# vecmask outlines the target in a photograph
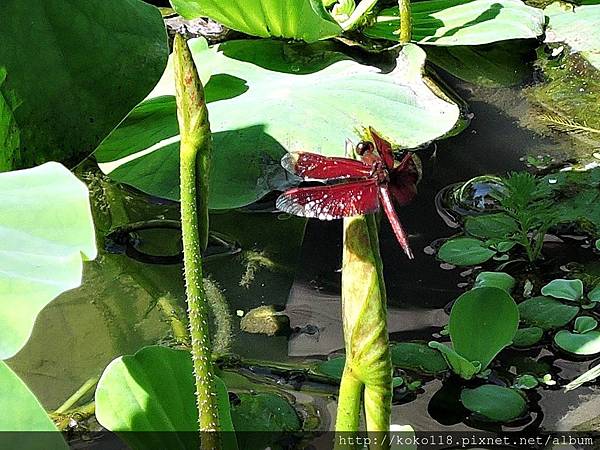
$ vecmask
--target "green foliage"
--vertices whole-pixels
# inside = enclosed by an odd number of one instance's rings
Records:
[[[87,187],[59,163],[47,163],[36,168],[10,172],[0,174],[0,236],[3,248],[0,264],[0,290],[2,297],[0,304],[0,359],[6,359],[16,354],[25,344],[31,334],[36,317],[43,308],[61,293],[80,285],[83,267],[82,259],[95,259],[96,247],[94,228],[89,204]]]
[[[574,331],[578,333],[583,334],[593,330],[598,326],[597,320],[592,317],[586,316],[580,316],[575,320],[574,327]]]
[[[582,356],[596,355],[596,354],[600,353],[600,331],[588,331],[584,333],[573,333],[566,330],[560,330],[554,337],[554,341],[558,347],[570,353]]]
[[[133,355],[126,355],[112,361],[107,367],[101,377],[96,390],[96,416],[99,422],[110,431],[121,433],[121,437],[134,449],[155,449],[168,448],[189,450],[199,448],[199,434],[194,432],[198,430],[198,412],[195,402],[195,386],[191,356],[189,352],[156,346],[150,346],[142,349]],[[233,431],[227,388],[218,377],[216,383],[221,431]],[[236,448],[233,433],[226,433],[222,435],[231,439],[224,443],[226,448]]]
[[[174,9],[185,18],[190,19],[201,17],[209,17],[232,29],[260,37],[277,37],[303,40],[310,43],[342,34],[342,29],[328,13],[320,0],[229,0],[225,2],[218,0],[171,0]]]
[[[412,31],[412,40],[420,44],[444,46],[465,45],[477,45],[504,40],[515,39],[535,38],[543,33],[544,14],[538,9],[527,6],[520,1],[510,0],[425,0],[411,3]],[[374,24],[363,31],[368,37],[398,41],[397,31],[400,27],[399,7],[392,7],[379,12]]]
[[[501,289],[505,291],[510,294],[514,288],[516,284],[515,278],[508,274],[503,272],[482,272],[477,275],[473,288],[482,287],[496,287]]]
[[[570,301],[577,302],[583,297],[583,282],[578,279],[555,279],[542,287],[541,292],[542,295]]]
[[[523,348],[532,346],[538,343],[542,339],[544,331],[542,328],[536,327],[527,327],[518,329],[515,335],[513,342],[513,346]]]
[[[456,374],[465,380],[469,380],[482,370],[481,363],[478,361],[471,362],[459,354],[452,348],[448,347],[448,346],[436,341],[429,342],[430,347],[439,351],[443,356],[447,362],[449,368]]]
[[[159,10],[139,0],[91,0],[83,2],[56,0],[3,0],[0,4],[0,17],[6,18],[0,28],[0,92],[0,171],[29,167],[52,160],[77,162],[91,153],[99,143],[155,85],[165,67],[168,51],[166,35]]]
[[[461,394],[461,401],[465,407],[471,411],[479,414],[491,421],[498,422],[508,422],[518,418],[526,412],[526,402],[522,394],[517,390],[495,385],[484,385],[474,389],[464,389]]]
[[[556,300],[547,297],[539,296],[521,302],[518,306],[520,314],[521,320],[528,325],[538,327],[544,330],[549,330],[561,328],[570,322],[578,313],[580,309],[578,306],[566,305]]]
[[[470,363],[475,367],[479,366],[479,371],[486,369],[496,355],[503,349],[511,344],[517,330],[519,321],[519,311],[515,302],[507,292],[497,287],[479,287],[466,292],[457,299],[451,310],[449,324],[449,330],[453,348],[452,353],[456,354],[449,357],[450,352],[444,350],[444,354],[453,371],[460,367],[458,374],[465,378],[465,361]],[[440,349],[440,343],[429,343],[430,346]],[[466,375],[473,371],[467,366]]]
[[[328,376],[336,380],[341,380],[344,368],[345,362],[345,356],[340,356],[328,360],[324,362],[318,364],[316,367],[317,372]]]
[[[423,343],[418,343],[407,342],[403,343],[396,343],[391,346],[391,357],[393,366],[399,368],[433,375],[441,373],[447,370],[447,366],[445,360],[440,354]]]
[[[449,240],[442,245],[439,250],[437,256],[445,262],[459,266],[474,265],[482,263],[492,258],[497,253],[489,248],[479,239],[462,237]]]
[[[204,40],[192,40],[190,44],[196,64],[200,67],[210,66],[213,75],[204,83],[214,141],[213,168],[210,183],[210,209],[227,209],[250,204],[274,189],[283,189],[290,184],[280,164],[281,156],[287,151],[310,151],[331,156],[345,156],[345,139],[360,140],[365,126],[372,126],[396,144],[405,147],[414,147],[442,136],[453,128],[459,117],[459,106],[437,96],[421,77],[426,54],[416,46],[406,45],[398,57],[395,70],[384,73],[374,67],[361,64],[336,51],[324,43],[308,47],[270,40],[230,41],[210,49]],[[103,143],[95,154],[104,172],[117,181],[129,184],[149,194],[175,200],[179,198],[178,155],[179,138],[171,85],[167,75],[161,84],[166,89],[158,89],[127,118]],[[310,127],[305,126],[307,118],[312,118]]]

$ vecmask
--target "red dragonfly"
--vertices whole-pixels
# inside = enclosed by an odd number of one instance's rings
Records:
[[[334,183],[321,186],[293,188],[280,195],[275,204],[279,210],[298,216],[328,220],[374,213],[382,207],[388,218],[394,233],[401,247],[411,260],[413,255],[409,246],[408,239],[395,211],[393,201],[400,205],[404,205],[410,202],[416,194],[416,185],[420,176],[419,168],[411,153],[406,153],[399,162],[395,161],[391,145],[370,127],[371,141],[363,141],[358,144],[355,151],[360,156],[360,160],[338,157],[328,157],[308,152],[295,152],[286,154],[280,163],[288,171],[301,177],[305,180],[315,180]]]

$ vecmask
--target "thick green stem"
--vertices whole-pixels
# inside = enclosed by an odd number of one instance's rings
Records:
[[[346,362],[340,390],[340,401],[342,416],[338,413],[336,431],[358,431],[358,411],[352,409],[356,396],[360,396],[364,384],[364,404],[366,425],[369,432],[385,432],[389,430],[391,407],[392,385],[392,370],[386,319],[386,296],[379,247],[376,218],[372,215],[353,217],[344,219],[344,240],[342,274],[342,310],[346,351]],[[348,411],[357,415],[353,419],[346,417]]]
[[[400,43],[405,44],[410,42],[412,37],[412,24],[411,11],[410,0],[398,0],[399,10],[400,25],[399,34],[399,39]]]
[[[341,432],[356,432],[359,426],[361,411],[361,403],[363,388],[363,384],[352,372],[352,368],[346,365],[340,386],[336,422],[336,431]]]
[[[221,448],[219,435],[215,432],[220,431],[215,379],[211,355],[211,345],[209,335],[209,307],[203,285],[202,264],[202,253],[208,220],[207,211],[198,208],[206,208],[207,183],[211,149],[211,138],[203,87],[199,78],[193,62],[191,53],[184,38],[177,34],[174,44],[174,56],[177,108],[181,139],[180,148],[180,188],[182,235],[184,255],[184,268],[188,309],[188,314],[199,419],[199,428],[202,433],[201,449],[217,449]]]
[[[344,31],[348,31],[353,29],[359,26],[364,20],[366,16],[372,9],[374,7],[378,0],[362,0],[357,6],[348,19],[340,24],[340,25]]]

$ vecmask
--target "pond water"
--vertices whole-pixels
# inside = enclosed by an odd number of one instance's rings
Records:
[[[343,350],[340,304],[341,222],[309,221],[305,228],[305,221],[269,212],[213,214],[211,227],[239,242],[243,253],[216,257],[206,262],[206,271],[221,288],[230,305],[234,327],[231,351],[243,358],[236,369],[230,369],[230,377],[240,382],[235,373],[243,376],[249,383],[292,395],[303,412],[320,418],[319,430],[333,427],[336,386],[301,377],[292,369],[307,366]],[[568,154],[572,141],[552,135],[542,136],[524,127],[531,107],[522,88],[480,88],[442,74],[448,83],[468,102],[473,116],[469,128],[460,135],[443,140],[423,152],[424,174],[416,201],[398,211],[409,236],[416,260],[407,261],[386,222],[382,220],[381,247],[388,297],[391,341],[430,340],[447,322],[447,305],[465,290],[458,285],[465,282],[460,269],[446,270],[427,250],[434,240],[455,234],[437,214],[434,197],[443,187],[485,173],[503,174],[510,170],[524,170],[523,155]],[[143,346],[163,341],[170,330],[155,302],[158,297],[168,295],[181,305],[185,304],[181,264],[147,264],[104,249],[97,260],[85,264],[83,287],[62,295],[42,312],[27,347],[8,363],[29,386],[48,410],[55,409],[88,379],[99,375],[107,364],[117,356],[133,353]],[[103,236],[112,226],[148,219],[178,219],[177,205],[148,198],[106,181],[98,174],[85,176],[93,192],[100,247],[106,247]],[[484,427],[471,421],[439,392],[452,391],[453,380],[428,379],[416,394],[396,395],[393,410],[393,423],[409,423],[417,430],[458,430]],[[598,416],[597,388],[585,387],[566,393],[561,389],[538,390],[537,411],[515,426],[567,431]],[[277,306],[289,317],[292,333],[273,337],[240,332],[238,315],[263,304]],[[175,254],[179,251],[177,230],[144,231],[140,244],[145,251]],[[572,379],[592,365],[559,359],[545,349],[540,351],[558,379]],[[509,351],[502,355],[508,366],[511,358],[538,357],[539,349],[523,352]],[[247,287],[239,285],[244,276],[248,279]],[[263,259],[273,266],[264,268]]]

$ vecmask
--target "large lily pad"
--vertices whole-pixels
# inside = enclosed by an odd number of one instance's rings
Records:
[[[310,42],[335,36],[341,33],[342,29],[325,10],[320,0],[229,0],[225,2],[221,0],[171,0],[173,7],[179,14],[188,19],[203,17],[209,17],[235,30],[259,37],[277,37],[299,39]]]
[[[231,41],[209,49],[204,40],[190,42],[195,62],[200,67],[210,64],[212,75],[206,86],[210,122],[214,135],[214,153],[209,206],[213,209],[233,208],[251,203],[273,189],[281,188],[286,179],[279,162],[285,151],[307,150],[331,156],[344,156],[346,138],[360,141],[364,127],[372,126],[396,144],[406,147],[414,147],[442,136],[453,128],[459,117],[459,109],[457,105],[436,95],[425,83],[422,76],[425,53],[415,45],[406,46],[400,54],[395,69],[385,73],[374,67],[361,64],[339,53],[330,51],[322,44],[310,47],[288,44],[278,41]],[[167,73],[165,79],[146,102],[142,103],[100,147],[96,153],[102,169],[114,179],[156,196],[178,200],[178,149],[179,141],[172,84]]]
[[[535,38],[543,33],[545,18],[541,10],[526,5],[519,0],[428,0],[411,3],[412,19],[412,40],[421,44],[444,46],[463,45],[477,45],[512,39]],[[381,10],[374,24],[364,30],[366,35],[375,38],[398,40],[397,30],[400,26],[398,7]]]
[[[95,235],[86,186],[59,163],[47,163],[39,167],[0,174],[0,239],[2,243],[2,252],[0,262],[0,359],[6,359],[16,354],[28,340],[38,313],[51,301],[61,293],[80,285],[82,273],[82,258],[93,259],[96,255]]]
[[[190,352],[157,346],[143,348],[134,355],[123,356],[112,361],[106,368],[99,381],[96,391],[96,417],[103,426],[114,432],[121,432],[124,440],[134,449],[188,449],[199,448],[198,422],[192,362]],[[217,378],[216,382],[221,429],[225,431],[233,431],[227,390],[223,382]],[[231,432],[223,435],[235,439]]]
[[[139,0],[33,0],[25,2],[18,0],[3,0],[0,4],[0,17],[4,18],[0,31],[0,146],[0,171],[28,167],[51,160],[74,159],[91,153],[99,143],[155,85],[166,65],[167,53],[166,35],[159,10]]]
[[[52,422],[44,409],[34,395],[25,384],[4,362],[0,361],[0,384],[1,388],[0,403],[0,408],[3,412],[0,416],[0,447],[8,449],[15,448],[25,448],[33,450],[66,450],[68,446]],[[25,432],[44,432],[46,433],[24,433]],[[4,433],[13,431],[22,433]]]
[[[567,44],[572,52],[580,53],[586,59],[596,68],[600,70],[600,5],[588,5],[576,6],[558,2],[550,5],[543,11],[548,17],[548,25],[546,31],[546,43],[561,42]]]

